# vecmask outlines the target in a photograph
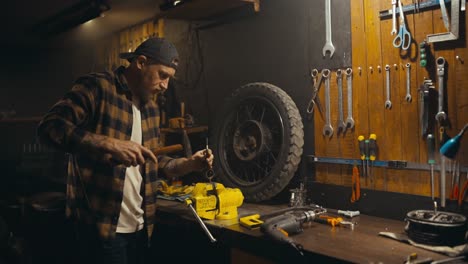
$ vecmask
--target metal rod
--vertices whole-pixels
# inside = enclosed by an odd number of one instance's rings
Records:
[[[196,211],[192,205],[193,204],[188,204],[188,206],[191,210],[193,214],[209,238],[212,243],[216,242],[217,241],[213,236],[209,230],[206,226],[205,224],[199,216]]]
[[[423,10],[439,7],[439,1],[437,0],[428,0],[430,1],[421,2],[416,6],[418,6],[420,11]],[[388,18],[392,17],[393,12],[392,9],[388,9],[390,10],[384,10],[379,12],[379,16],[381,19]],[[410,4],[409,5],[405,5],[402,9],[404,13],[409,11],[413,11],[414,12],[416,5],[414,4]],[[452,1],[448,0],[443,1],[446,3],[450,3]],[[396,9],[396,14],[400,13],[399,9]],[[463,0],[461,1],[465,1],[467,0]]]
[[[402,160],[375,160],[373,166],[378,167],[382,167],[392,169],[404,169],[426,171],[430,171],[432,167],[428,164],[424,164]],[[344,158],[324,157],[318,157],[311,155],[307,155],[306,158],[309,163],[324,163],[337,164],[352,165],[360,163],[362,161],[359,159],[348,159]],[[468,172],[468,166],[460,166],[460,172]],[[435,171],[440,171],[440,165],[433,165]]]

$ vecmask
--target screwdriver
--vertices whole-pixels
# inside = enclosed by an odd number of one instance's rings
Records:
[[[374,162],[376,159],[376,141],[377,137],[376,134],[371,134],[368,141],[368,152],[369,158],[371,162],[371,171],[370,175],[372,184],[373,182],[373,188],[375,183],[375,181],[374,183],[373,170],[373,166]]]
[[[210,184],[214,176],[214,172],[212,168],[208,168],[210,167],[207,165],[207,169],[205,171],[205,177],[209,180]],[[205,155],[205,159],[207,159],[209,154],[208,155],[209,151],[208,137],[206,137]]]
[[[430,171],[431,191],[431,197],[433,201],[434,199],[434,174],[435,154],[435,139],[433,135],[432,134],[428,134],[427,139],[428,159],[428,164],[430,165],[431,173]]]
[[[359,145],[360,154],[360,158],[362,161],[362,171],[367,181],[367,171],[365,169],[365,157],[366,159],[365,144],[364,137],[365,136],[361,135],[358,137]]]

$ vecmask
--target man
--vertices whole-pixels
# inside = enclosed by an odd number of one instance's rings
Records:
[[[83,263],[94,261],[98,263],[142,263],[145,242],[151,237],[153,230],[158,172],[161,168],[168,177],[179,176],[194,171],[199,171],[212,166],[213,156],[210,149],[207,153],[203,150],[197,152],[190,158],[172,159],[166,156],[156,157],[152,151],[158,148],[159,126],[159,112],[153,96],[167,90],[169,79],[173,77],[177,69],[178,55],[176,48],[165,39],[151,38],[142,43],[133,53],[121,53],[120,57],[129,61],[130,65],[126,68],[122,66],[112,72],[93,73],[78,79],[72,88],[45,116],[39,125],[38,132],[42,139],[72,154],[69,159],[67,189],[67,215],[80,222],[78,235],[81,246],[80,256],[89,257]]]

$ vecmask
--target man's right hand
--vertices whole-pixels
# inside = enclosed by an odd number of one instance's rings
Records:
[[[157,159],[153,152],[141,145],[132,141],[121,140],[102,135],[90,133],[87,133],[82,140],[83,151],[90,151],[90,153],[95,153],[101,155],[103,161],[115,165],[123,164],[128,167],[131,166],[143,165],[147,159],[156,163]]]
[[[105,160],[106,160],[114,164],[122,164],[128,167],[131,166],[143,165],[148,159],[156,163],[157,159],[153,152],[147,148],[139,144],[132,141],[125,141],[112,138],[107,138],[103,146],[105,153]]]

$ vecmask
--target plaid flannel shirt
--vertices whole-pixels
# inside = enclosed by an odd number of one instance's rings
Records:
[[[84,221],[89,224],[95,224],[101,238],[106,239],[115,236],[123,195],[123,189],[126,169],[124,165],[113,166],[99,161],[99,157],[92,154],[79,151],[81,142],[86,133],[93,133],[107,136],[123,140],[130,140],[133,122],[131,94],[123,74],[125,68],[122,66],[114,72],[93,73],[80,78],[75,83],[71,90],[45,115],[38,128],[38,133],[41,138],[71,154],[68,165],[67,194],[67,203],[66,212],[68,217]],[[156,206],[156,199],[158,168],[163,168],[171,158],[160,155],[158,164],[149,161],[141,168],[144,183],[143,194],[143,208],[145,212],[145,221],[148,231],[148,236],[152,235]],[[141,107],[143,145],[151,150],[158,147],[160,117],[158,108],[155,102],[149,101],[146,105]]]

